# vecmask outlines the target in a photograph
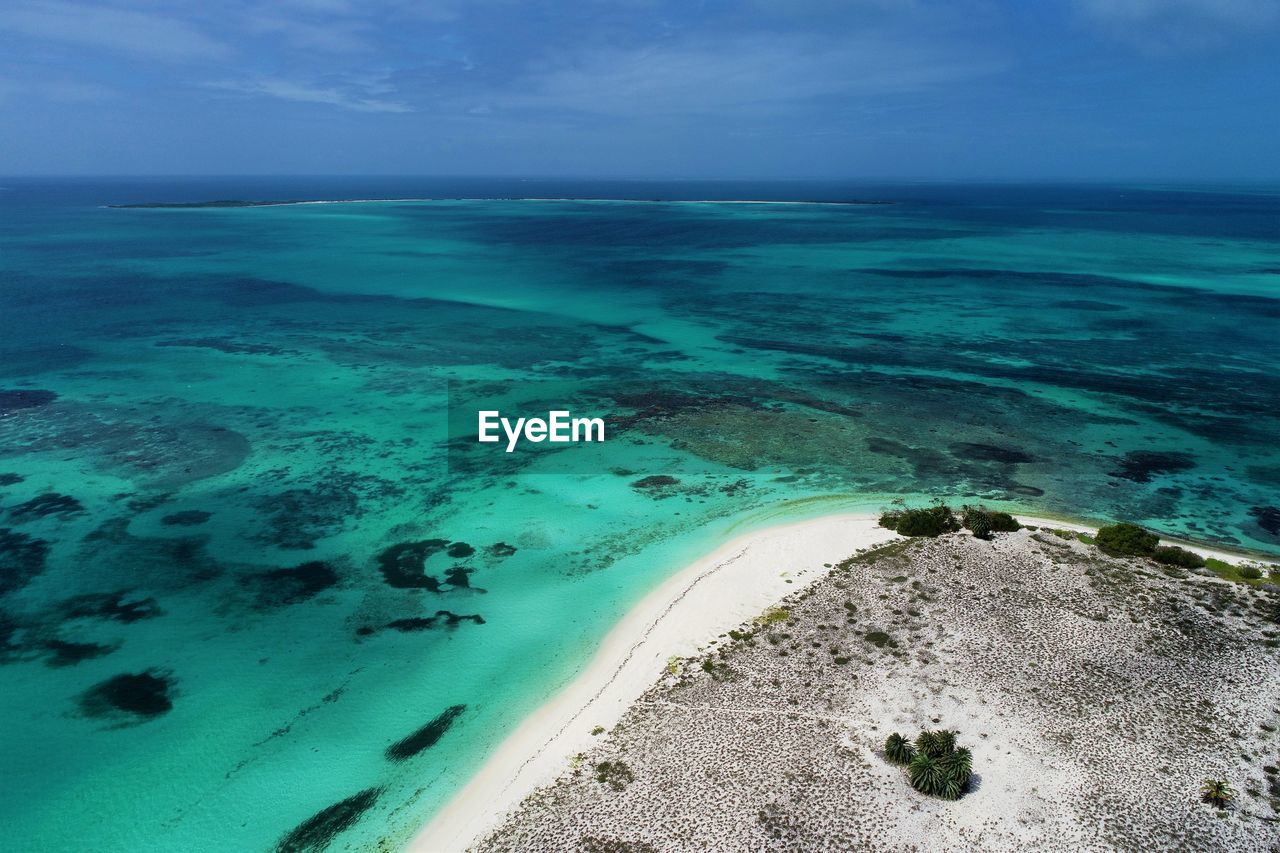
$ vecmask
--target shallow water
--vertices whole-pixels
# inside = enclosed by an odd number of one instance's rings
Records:
[[[974,501],[1071,516],[1135,519],[1169,534],[1280,554],[1280,192],[1273,188],[870,186],[223,180],[216,181],[8,183],[0,198],[0,731],[9,768],[0,784],[0,818],[15,849],[186,850],[261,849],[336,835],[336,849],[402,844],[520,718],[570,679],[625,608],[686,561],[747,527],[840,509],[882,507],[895,497]],[[559,407],[611,417],[606,446],[504,454],[461,442],[478,400],[528,415]],[[103,203],[223,198],[362,198],[393,196],[442,200],[213,210],[105,209]],[[512,196],[883,199],[892,205],[757,205],[461,200]]]

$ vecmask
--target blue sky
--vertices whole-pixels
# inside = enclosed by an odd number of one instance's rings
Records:
[[[736,177],[1280,179],[1280,0],[747,0],[743,2],[636,0],[287,0],[195,2],[188,0],[3,0],[0,4],[0,174],[380,174]]]

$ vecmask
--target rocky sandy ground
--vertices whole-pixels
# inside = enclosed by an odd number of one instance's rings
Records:
[[[486,851],[939,850],[1268,850],[1280,848],[1280,736],[1280,596],[1272,585],[1249,586],[1145,561],[1108,559],[1092,546],[1046,531],[1022,531],[984,542],[959,534],[932,540],[902,540],[853,557],[782,604],[784,608],[723,638],[704,657],[682,660],[553,784],[534,793],[475,849]],[[953,729],[974,754],[974,780],[962,800],[950,802],[920,796],[880,753],[886,735],[897,730],[912,737],[924,727]],[[1205,776],[1224,777],[1240,791],[1235,805],[1223,812],[1198,801],[1198,787]]]

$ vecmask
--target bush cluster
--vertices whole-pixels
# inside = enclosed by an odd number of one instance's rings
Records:
[[[634,774],[627,764],[621,761],[603,761],[594,766],[596,780],[601,783],[606,784],[613,790],[618,791],[623,789],[634,780]]]
[[[1137,525],[1126,522],[1100,527],[1096,536],[1096,544],[1103,551],[1112,556],[1153,556],[1160,538]]]
[[[1004,512],[990,511],[981,506],[977,507],[965,506],[963,512],[962,522],[964,527],[972,532],[975,538],[982,539],[990,539],[992,533],[1001,532],[1013,532],[1022,528],[1019,522],[1008,513]]]
[[[885,742],[885,756],[893,763],[906,766],[911,786],[924,794],[950,800],[960,799],[972,776],[972,756],[969,748],[957,747],[954,732],[943,730],[934,731],[924,730],[913,743],[898,733],[891,734]]]
[[[931,507],[884,512],[879,521],[880,526],[894,530],[901,535],[912,537],[935,537],[945,533],[956,532],[961,528],[951,509],[943,503]]]
[[[1206,561],[1198,554],[1177,546],[1157,546],[1151,554],[1152,559],[1162,564],[1190,568],[1198,568],[1206,566]]]

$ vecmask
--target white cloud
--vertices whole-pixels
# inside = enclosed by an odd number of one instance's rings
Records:
[[[334,53],[352,53],[372,51],[376,48],[368,28],[356,22],[344,21],[327,21],[323,23],[312,23],[281,16],[253,14],[244,19],[241,24],[247,33],[256,36],[278,36],[291,45],[299,48]]]
[[[252,95],[260,95],[294,102],[329,105],[361,112],[400,113],[413,112],[406,104],[374,97],[364,92],[301,83],[275,78],[264,78],[248,82],[224,81],[209,83],[210,88]]]
[[[38,39],[106,49],[134,56],[175,62],[215,59],[230,53],[226,46],[185,22],[155,14],[127,9],[52,0],[38,3],[28,2],[7,3],[0,7],[0,30]]]
[[[1003,64],[971,50],[964,53],[876,34],[840,38],[749,36],[709,43],[658,46],[631,50],[599,50],[587,54],[572,64],[538,71],[525,81],[522,93],[512,96],[490,95],[495,106],[553,108],[613,115],[710,114],[725,112],[750,115],[755,106],[771,113],[790,104],[808,106],[826,99],[907,94],[999,71]]]
[[[112,89],[92,82],[65,80],[20,81],[8,79],[0,79],[0,103],[22,97],[30,97],[62,103],[86,103],[106,101],[119,97],[119,93]]]
[[[1280,23],[1280,3],[1275,0],[1078,0],[1079,6],[1085,16],[1111,37],[1130,44],[1147,53],[1158,54],[1219,48],[1236,38],[1269,29]]]

